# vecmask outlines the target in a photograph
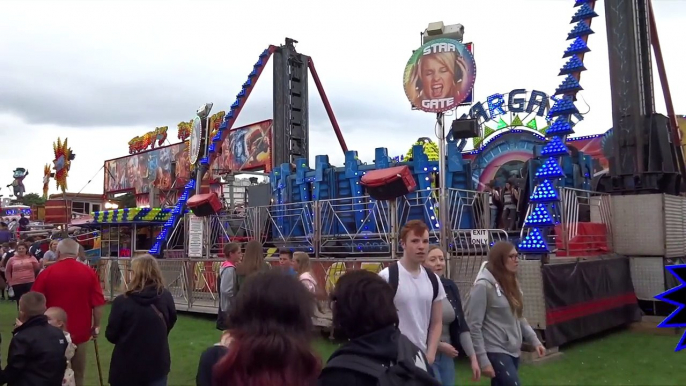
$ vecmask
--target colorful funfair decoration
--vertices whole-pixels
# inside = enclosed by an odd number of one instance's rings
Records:
[[[168,128],[166,125],[162,127],[158,127],[154,130],[147,133],[141,136],[137,136],[129,141],[129,154],[135,154],[147,150],[149,146],[152,150],[157,146],[162,146],[165,141],[166,141]]]
[[[177,136],[178,139],[182,141],[186,141],[190,136],[192,129],[193,124],[193,120],[191,120],[187,122],[182,122],[177,125],[178,129]]]
[[[43,185],[43,199],[47,199],[48,197],[49,186],[50,178],[54,177],[54,173],[51,172],[51,168],[49,164],[45,164],[44,168]]]
[[[565,143],[568,135],[574,134],[574,118],[579,112],[574,102],[578,91],[583,90],[579,82],[581,72],[586,70],[583,60],[584,54],[590,51],[587,45],[588,36],[594,33],[590,27],[591,20],[599,15],[594,10],[595,0],[575,0],[574,7],[578,8],[570,21],[574,26],[567,36],[567,40],[573,41],[565,51],[562,57],[568,61],[560,70],[558,76],[566,76],[555,92],[554,104],[547,114],[552,123],[545,133],[548,140],[540,154],[547,159],[535,174],[538,183],[531,194],[529,214],[524,221],[526,235],[519,245],[519,249],[523,254],[544,255],[550,252],[548,242],[549,236],[556,225],[560,223],[562,216],[560,210],[562,198],[561,181],[566,175],[561,167],[563,158],[569,156],[569,149]]]
[[[54,177],[58,189],[60,189],[63,193],[66,192],[67,186],[67,179],[71,164],[71,161],[74,160],[75,156],[72,151],[68,146],[68,141],[67,137],[63,143],[60,138],[58,138],[57,142],[53,143],[54,154],[55,156],[53,169],[55,170]]]
[[[225,111],[220,111],[210,117],[209,128],[210,126],[210,136],[208,137],[212,138],[216,135],[219,129],[219,127],[222,123],[225,115],[226,115]]]
[[[193,120],[186,122],[180,122],[177,126],[177,138],[182,141],[188,140],[191,134],[193,125]],[[210,117],[210,137],[214,137],[217,133],[219,129],[219,127],[222,123],[226,114],[225,111],[220,111]]]

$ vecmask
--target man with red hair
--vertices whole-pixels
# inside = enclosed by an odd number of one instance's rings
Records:
[[[420,220],[413,220],[406,223],[400,231],[400,244],[403,249],[403,254],[399,261],[382,270],[379,275],[393,287],[395,291],[394,302],[398,310],[399,324],[400,331],[425,353],[430,365],[434,362],[435,357],[442,330],[442,301],[446,296],[445,290],[436,274],[422,266],[429,249],[429,229],[425,223]]]

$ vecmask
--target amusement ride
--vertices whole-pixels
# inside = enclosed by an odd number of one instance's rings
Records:
[[[108,197],[127,192],[135,193],[138,207],[96,211],[92,218],[71,224],[97,229],[101,236],[100,254],[113,270],[122,250],[151,254],[167,261],[184,261],[165,272],[172,286],[178,285],[177,308],[200,312],[216,312],[216,270],[224,243],[260,240],[270,258],[283,248],[310,253],[318,264],[314,275],[330,289],[341,274],[352,269],[378,270],[403,254],[396,237],[401,225],[416,218],[429,225],[431,240],[449,252],[448,272],[466,294],[491,245],[500,239],[515,242],[521,254],[520,277],[527,304],[526,317],[550,348],[634,321],[640,315],[639,307],[656,312],[653,296],[665,289],[664,267],[686,257],[686,223],[672,219],[670,211],[686,212],[682,180],[686,169],[676,117],[669,92],[651,1],[604,2],[609,51],[613,126],[607,133],[576,137],[574,128],[585,119],[578,94],[594,18],[600,14],[595,0],[574,0],[564,66],[552,74],[564,77],[554,92],[519,89],[489,95],[485,102],[474,101],[472,93],[477,74],[472,42],[464,42],[464,26],[431,23],[422,34],[421,45],[408,60],[403,79],[404,91],[415,110],[436,115],[436,141],[421,137],[404,157],[391,157],[385,147],[376,148],[373,162],[364,162],[347,146],[312,59],[296,50],[297,40],[286,39],[285,44],[264,49],[228,110],[212,114],[213,103],[202,104],[192,120],[178,124],[178,143],[166,146],[167,126],[130,140],[128,156],[105,161],[104,191]],[[332,166],[327,155],[309,156],[309,81],[311,76],[345,158],[343,166]],[[269,60],[273,66],[273,118],[235,129],[234,125]],[[518,193],[516,226],[504,229],[493,218],[491,190],[513,185]],[[71,150],[57,140],[54,178],[64,193]],[[651,47],[654,51],[668,116],[655,113]],[[445,120],[464,105],[466,112],[450,123]],[[113,289],[126,278],[108,279]],[[255,174],[249,181],[236,177],[245,174]],[[207,294],[202,301],[193,299],[198,293]],[[44,183],[53,175],[46,167]]]

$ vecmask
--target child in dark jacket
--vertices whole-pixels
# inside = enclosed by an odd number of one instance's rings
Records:
[[[52,386],[61,386],[67,365],[65,354],[68,344],[64,334],[60,329],[52,326],[48,323],[48,319],[44,314],[46,310],[46,300],[43,294],[35,292],[28,292],[21,297],[19,303],[19,320],[20,324],[13,332],[13,337],[10,343],[6,367],[0,373],[0,384],[6,384],[10,386],[27,386],[31,385]]]
[[[231,342],[231,337],[228,331],[224,331],[221,336],[220,342],[206,349],[201,355],[199,362],[196,378],[196,386],[213,386],[213,369],[222,357],[228,353],[228,348]]]

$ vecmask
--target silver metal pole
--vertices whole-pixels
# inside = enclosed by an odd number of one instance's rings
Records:
[[[209,137],[210,131],[210,118],[209,111],[207,116],[204,120],[205,122],[205,126],[204,135],[205,139],[203,145],[203,147],[200,152],[200,160],[208,155],[208,149],[211,138]],[[196,179],[195,194],[200,194],[201,188],[202,179],[206,171],[208,171],[211,165],[203,165],[198,162],[196,165],[197,170],[196,175]]]
[[[203,166],[199,164],[197,165],[196,166],[197,170],[196,171],[196,177],[195,194],[200,194],[202,179],[204,172],[204,166]]]
[[[398,241],[399,243],[398,235],[399,231],[397,215],[397,199],[392,199],[388,201],[390,229],[390,236],[389,236],[391,247],[391,258],[395,260],[398,258]]]
[[[451,226],[447,202],[448,199],[446,185],[447,187],[446,178],[447,174],[446,161],[446,146],[444,124],[444,113],[438,113],[437,116],[438,137],[439,157],[439,213],[438,217],[439,221],[439,228],[440,246],[446,251],[448,251],[448,237]]]

